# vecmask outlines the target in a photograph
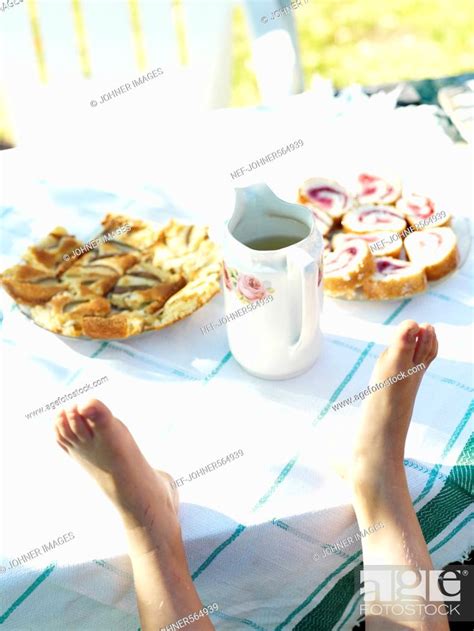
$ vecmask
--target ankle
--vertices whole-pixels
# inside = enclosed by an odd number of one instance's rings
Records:
[[[142,528],[151,532],[155,532],[162,537],[164,533],[179,530],[179,522],[178,515],[171,499],[167,494],[156,499],[151,503],[139,504],[136,506],[126,506],[122,504],[119,508],[119,512],[126,529],[133,529]]]
[[[141,525],[124,517],[123,520],[130,550],[141,555],[146,554],[154,553],[161,558],[164,562],[168,562],[173,559],[185,558],[184,545],[180,526],[178,522],[169,523],[166,528],[158,529]]]

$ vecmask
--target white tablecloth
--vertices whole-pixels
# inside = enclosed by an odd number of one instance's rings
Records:
[[[307,374],[289,381],[269,382],[248,376],[230,356],[224,329],[203,336],[199,327],[216,320],[223,310],[221,294],[189,318],[153,335],[122,342],[67,341],[40,329],[22,315],[2,293],[2,448],[3,498],[0,609],[0,623],[7,629],[45,631],[136,631],[139,625],[124,537],[117,514],[92,481],[54,444],[51,414],[26,415],[85,384],[107,377],[93,392],[126,422],[150,463],[178,478],[240,449],[243,457],[180,487],[181,519],[190,569],[203,603],[218,603],[220,611],[211,618],[218,630],[248,629],[349,630],[359,617],[356,575],[361,559],[360,543],[316,561],[313,554],[358,531],[348,489],[330,468],[331,455],[343,453],[358,413],[357,406],[334,412],[332,404],[365,388],[375,361],[399,322],[406,318],[434,323],[439,339],[439,356],[423,379],[408,437],[406,463],[410,489],[436,568],[461,558],[472,546],[472,429],[472,259],[456,274],[417,298],[384,303],[325,301],[323,320],[324,346],[319,360]],[[329,174],[359,161],[388,163],[422,191],[442,188],[462,216],[471,212],[468,184],[469,159],[440,137],[435,148],[426,145],[421,124],[413,123],[419,135],[399,137],[397,130],[406,129],[407,113],[383,114],[393,122],[382,141],[362,144],[355,118],[319,118],[310,101],[298,96],[288,107],[277,112],[216,113],[169,129],[169,122],[156,120],[152,142],[137,138],[102,147],[94,130],[94,143],[52,141],[47,150],[30,147],[3,152],[1,166],[5,184],[0,215],[2,223],[1,269],[15,263],[28,245],[57,225],[64,225],[84,240],[91,237],[105,212],[120,211],[161,222],[173,215],[218,227],[232,210],[232,186],[262,180],[291,201],[299,180],[316,173]],[[260,169],[253,178],[231,181],[230,172],[301,137],[305,147]],[[71,531],[75,538],[9,570],[10,561]]]

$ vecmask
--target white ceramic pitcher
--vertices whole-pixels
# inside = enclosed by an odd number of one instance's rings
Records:
[[[296,376],[309,369],[319,355],[321,342],[320,319],[323,298],[322,287],[322,263],[323,245],[322,238],[314,223],[311,211],[304,206],[285,202],[276,196],[266,184],[259,184],[235,189],[236,196],[234,212],[228,223],[224,241],[224,286],[227,333],[231,352],[240,365],[255,376],[268,379],[284,379]],[[277,236],[290,238],[294,243],[285,247],[267,250],[255,249],[254,240]]]

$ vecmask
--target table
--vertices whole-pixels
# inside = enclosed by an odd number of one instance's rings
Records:
[[[326,300],[323,317],[324,347],[317,364],[301,378],[269,383],[247,375],[231,357],[223,329],[204,336],[199,329],[222,314],[222,295],[191,316],[163,332],[129,341],[100,342],[60,339],[34,326],[2,294],[3,432],[4,509],[1,566],[71,531],[75,538],[1,574],[0,623],[16,631],[135,630],[139,627],[125,542],[117,515],[92,482],[54,443],[49,415],[30,413],[83,384],[108,379],[94,391],[129,427],[150,463],[178,478],[238,449],[245,453],[238,460],[180,487],[182,525],[190,569],[203,602],[220,605],[212,619],[218,631],[251,628],[263,631],[286,629],[311,630],[351,629],[359,617],[357,579],[361,561],[360,544],[315,561],[314,554],[358,531],[348,489],[331,469],[330,454],[344,451],[358,409],[333,410],[332,404],[365,388],[373,365],[395,326],[406,317],[435,324],[440,342],[440,355],[425,377],[416,404],[405,454],[410,490],[436,568],[467,554],[473,544],[472,521],[472,350],[466,343],[472,336],[472,249],[467,264],[446,282],[413,299],[377,304]],[[5,235],[0,261],[2,269],[15,262],[26,246],[60,222],[87,240],[105,212],[121,211],[162,222],[170,215],[211,223],[216,231],[232,206],[230,171],[301,136],[306,148],[263,168],[257,175],[283,196],[290,196],[298,181],[317,170],[335,168],[342,158],[394,162],[408,181],[413,177],[430,189],[443,183],[449,165],[449,193],[459,193],[458,214],[470,215],[469,157],[433,132],[432,123],[420,116],[396,113],[385,103],[377,108],[378,118],[366,102],[344,112],[330,109],[330,98],[316,109],[312,95],[292,98],[277,111],[216,112],[198,123],[192,120],[175,134],[163,129],[168,145],[133,139],[121,152],[112,144],[81,151],[77,134],[72,154],[59,139],[47,155],[31,147],[5,152],[1,164],[6,183],[0,215]],[[362,122],[371,119],[374,129],[372,141],[361,147]],[[376,137],[382,128],[386,131],[382,144]]]

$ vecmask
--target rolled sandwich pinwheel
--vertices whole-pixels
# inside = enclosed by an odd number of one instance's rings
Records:
[[[342,220],[342,225],[345,232],[358,233],[369,233],[382,231],[401,234],[406,227],[406,222],[402,215],[393,207],[382,205],[365,205],[346,214]]]
[[[328,214],[335,221],[339,221],[345,213],[349,211],[353,204],[353,199],[347,190],[337,182],[327,179],[314,177],[305,181],[299,190],[298,198],[300,203],[313,205],[318,209]]]
[[[357,178],[356,192],[355,196],[360,204],[390,204],[395,202],[401,195],[401,183],[397,178],[365,173],[361,173]]]
[[[422,230],[428,227],[434,228],[449,224],[451,218],[449,214],[444,211],[438,212],[432,199],[422,195],[412,193],[408,195],[405,195],[397,201],[396,206],[397,210],[404,215],[410,225],[416,227],[417,230]]]
[[[339,296],[347,298],[354,298],[356,294],[356,289],[361,286],[365,278],[369,277],[374,269],[374,260],[365,241],[361,240],[354,240],[350,244],[346,244],[332,252],[326,254],[324,258],[324,289],[327,294],[335,297]]]
[[[369,299],[378,300],[410,296],[425,291],[427,287],[427,281],[424,268],[420,265],[391,257],[380,257],[375,260],[375,272],[363,281],[363,289],[364,293]]]
[[[351,242],[356,239],[363,239],[368,245],[373,256],[391,256],[398,257],[402,248],[402,240],[397,233],[389,232],[375,232],[359,234],[341,232],[334,235],[332,239],[332,244],[335,249]]]
[[[314,220],[315,224],[319,231],[322,236],[324,237],[330,233],[334,226],[334,221],[331,216],[327,213],[321,210],[312,204],[305,204],[305,206],[311,210]]]
[[[408,257],[411,261],[423,267],[429,280],[436,280],[442,278],[455,269],[459,263],[459,255],[456,243],[457,243],[456,236],[451,228],[445,227],[440,227],[413,233],[405,239],[404,244]]]

